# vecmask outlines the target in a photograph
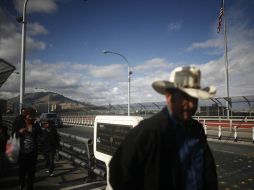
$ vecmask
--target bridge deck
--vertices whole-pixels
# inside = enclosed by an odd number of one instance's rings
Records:
[[[219,141],[213,139],[209,139],[209,143],[214,155],[216,163],[220,190],[230,189],[239,190],[254,190],[254,146],[252,143],[240,142],[235,142],[224,140]],[[52,177],[48,177],[48,175],[45,171],[44,164],[42,156],[39,156],[39,161],[38,161],[36,177],[35,182],[35,190],[97,190],[105,188],[105,181],[101,181],[97,179],[96,181],[85,183],[85,179],[87,176],[87,171],[81,167],[73,165],[67,160],[61,160],[56,162],[55,175]],[[17,170],[17,166],[12,164],[8,171],[7,171],[5,175],[0,177],[0,189],[7,190],[17,190],[18,184]]]
[[[77,190],[81,188],[84,190],[88,190],[95,189],[99,187],[104,187],[105,181],[91,181],[88,183],[85,182],[87,175],[87,171],[79,166],[72,165],[68,160],[60,160],[55,162],[55,167],[54,176],[49,177],[44,166],[43,156],[39,156],[38,160],[37,169],[34,186],[35,190]],[[0,189],[7,190],[18,190],[18,169],[17,165],[13,164],[9,164],[7,169],[5,175],[0,177]]]

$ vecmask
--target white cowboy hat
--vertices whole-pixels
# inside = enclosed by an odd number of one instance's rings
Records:
[[[216,93],[216,88],[215,86],[211,86],[203,88],[200,87],[201,74],[200,70],[195,67],[189,66],[186,66],[182,67],[178,67],[173,70],[170,75],[169,81],[164,80],[156,81],[152,83],[152,87],[159,93],[164,94],[166,94],[166,91],[172,89],[170,90],[178,89],[181,91],[186,93],[192,97],[202,99],[208,99],[213,97]]]

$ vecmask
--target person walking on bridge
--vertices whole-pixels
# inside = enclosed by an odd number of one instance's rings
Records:
[[[23,190],[26,185],[26,190],[33,190],[35,173],[36,171],[38,144],[37,146],[38,136],[40,133],[40,129],[39,125],[35,122],[36,111],[34,108],[30,107],[28,108],[24,108],[24,109],[21,116],[17,116],[20,117],[14,121],[13,126],[13,131],[20,140],[20,151],[18,163],[19,167],[19,190]]]
[[[7,130],[8,130],[7,127],[2,124],[2,118],[1,107],[0,109],[0,178],[5,174],[6,166],[7,162],[6,161],[5,150],[6,152],[6,144],[9,137]]]
[[[60,146],[60,137],[58,133],[57,132],[56,126],[54,125],[53,121],[49,120],[45,120],[43,121],[42,122],[42,131],[41,135],[42,145],[42,149],[44,156],[46,164],[45,165],[50,177],[54,175],[53,173],[55,165],[54,162],[56,151]]]
[[[202,125],[197,121],[192,118],[196,111],[198,106],[198,99],[208,99],[214,96],[216,92],[216,88],[213,85],[205,88],[200,88],[201,72],[195,67],[188,66],[184,67],[178,67],[171,72],[169,80],[154,81],[152,87],[159,93],[164,95],[166,100],[166,106],[158,113],[150,118],[145,119],[132,129],[111,159],[109,166],[109,178],[111,186],[115,190],[164,190],[168,189],[173,190],[217,190],[218,186],[215,162],[207,142]]]

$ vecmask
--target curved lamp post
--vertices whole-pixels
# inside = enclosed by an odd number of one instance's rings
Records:
[[[21,53],[21,67],[20,84],[20,104],[19,109],[21,114],[21,110],[23,105],[23,98],[25,91],[25,59],[26,53],[25,55],[26,41],[26,23],[27,25],[26,18],[26,8],[28,0],[26,0],[24,1],[23,10],[23,16],[18,18],[17,19],[18,22],[22,24],[22,36]]]
[[[130,76],[132,73],[132,71],[130,71],[130,66],[128,61],[125,56],[119,53],[113,52],[114,51],[103,50],[102,52],[105,54],[110,53],[118,55],[122,57],[126,62],[128,66],[128,116],[130,116]]]

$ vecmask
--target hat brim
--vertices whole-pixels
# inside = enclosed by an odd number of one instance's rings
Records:
[[[152,88],[153,86],[154,90],[161,94],[166,94],[167,90],[175,90],[177,89],[183,92],[184,92],[190,96],[195,98],[202,99],[208,99],[214,97],[216,93],[216,89],[214,86],[210,86],[205,88],[199,89],[189,88],[177,87],[177,85],[175,83],[163,80],[161,81],[156,81],[152,83]]]

